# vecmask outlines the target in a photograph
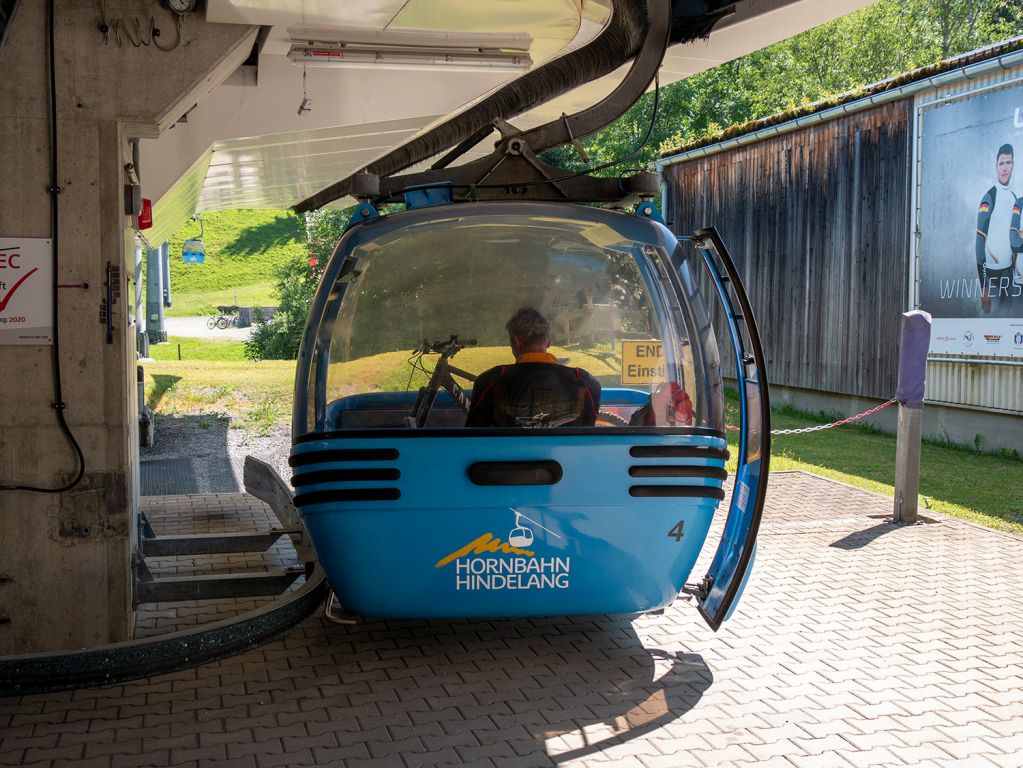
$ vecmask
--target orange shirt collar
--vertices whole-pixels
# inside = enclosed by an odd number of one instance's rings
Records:
[[[558,359],[553,355],[547,352],[527,352],[519,356],[516,361],[518,363],[558,363]]]

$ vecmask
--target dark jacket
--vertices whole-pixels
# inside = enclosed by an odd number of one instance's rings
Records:
[[[481,374],[474,384],[472,401],[466,423],[467,427],[534,427],[557,426],[593,426],[596,420],[600,399],[600,384],[587,372],[579,368],[570,368],[554,362],[520,362],[512,365],[497,366]]]

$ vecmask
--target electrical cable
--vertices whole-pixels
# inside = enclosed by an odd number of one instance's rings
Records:
[[[54,0],[47,0],[47,19],[49,40],[51,173],[49,191],[51,200],[52,278],[53,299],[52,304],[52,341],[55,401],[53,405],[63,432],[77,456],[78,470],[73,480],[61,487],[48,488],[25,485],[0,486],[0,490],[18,490],[43,493],[61,493],[71,490],[81,481],[85,471],[85,461],[83,453],[66,420],[64,411],[68,405],[63,401],[59,347],[58,274],[59,258],[58,199],[61,189],[58,184],[58,137],[55,56],[55,21]]]
[[[107,12],[105,0],[99,0],[101,18],[99,29],[103,35],[104,45],[109,44],[109,33],[113,30],[115,43],[119,49],[123,45],[122,32],[128,43],[136,48],[152,45],[161,51],[168,52],[175,50],[181,45],[181,32],[182,18],[180,14],[174,14],[176,37],[173,45],[164,45],[159,42],[161,31],[156,22],[155,15],[151,15],[149,23],[149,35],[148,40],[143,31],[142,24],[137,16],[130,19],[135,28],[135,35],[133,36],[126,21],[120,18],[109,19]]]

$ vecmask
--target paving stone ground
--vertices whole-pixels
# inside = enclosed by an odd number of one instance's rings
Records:
[[[773,475],[754,574],[739,610],[718,634],[709,631],[690,604],[680,601],[661,616],[469,622],[364,622],[346,628],[313,617],[277,641],[254,651],[194,669],[124,685],[0,699],[0,764],[41,768],[157,766],[320,766],[418,768],[422,766],[538,767],[827,766],[1023,766],[1023,540],[952,520],[905,528],[887,524],[892,500],[803,473]]]

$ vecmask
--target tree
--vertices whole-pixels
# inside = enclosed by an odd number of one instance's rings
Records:
[[[300,257],[293,257],[276,268],[274,272],[275,292],[278,298],[277,311],[268,319],[257,308],[255,329],[245,344],[245,356],[251,359],[296,359],[312,298],[319,280],[321,270],[310,265],[307,259]]]
[[[660,89],[656,121],[651,128],[652,94],[646,94],[620,119],[582,142],[593,159],[589,167],[627,156],[640,145],[649,128],[651,137],[631,164],[640,166],[656,159],[662,153],[718,132],[726,127],[783,112],[1009,38],[1023,29],[1023,3],[1019,0],[881,0],[861,10]],[[586,169],[571,148],[559,148],[544,154],[547,161],[573,171]],[[623,167],[612,167],[597,175],[624,175]]]
[[[351,218],[354,208],[344,209],[322,209],[308,212],[305,217],[306,238],[308,243],[310,260],[314,260],[319,265],[325,265],[344,232]]]
[[[251,359],[296,359],[313,297],[323,271],[351,216],[352,209],[340,210],[319,210],[306,214],[305,223],[308,257],[293,257],[275,269],[273,277],[278,304],[276,313],[269,317],[257,312],[255,329],[245,344],[245,356]]]

